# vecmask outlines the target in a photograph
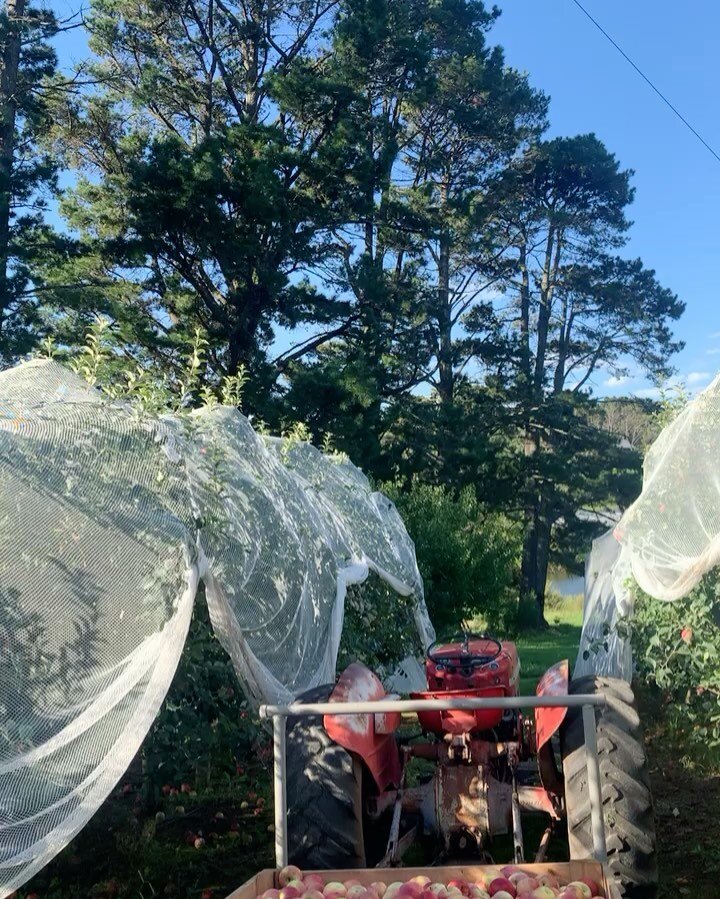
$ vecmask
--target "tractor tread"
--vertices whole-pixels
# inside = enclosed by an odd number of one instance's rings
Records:
[[[306,869],[349,868],[361,867],[365,864],[361,811],[361,783],[357,766],[349,752],[331,740],[324,728],[321,716],[296,717],[287,720],[287,786],[288,856],[291,863]],[[297,698],[298,702],[326,701],[333,689],[333,684],[311,689]]]
[[[604,692],[608,699],[607,707],[595,709],[598,732],[598,748],[607,849],[609,879],[617,899],[655,899],[657,891],[657,861],[653,806],[639,720],[630,684],[612,678],[588,676],[570,682],[569,693],[575,694]],[[565,785],[565,800],[571,858],[586,858],[592,855],[593,845],[581,709],[569,709],[560,733]]]

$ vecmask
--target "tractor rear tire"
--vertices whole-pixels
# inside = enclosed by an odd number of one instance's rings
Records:
[[[324,728],[322,716],[290,717],[287,722],[287,774],[288,852],[289,861],[303,869],[353,868],[365,866],[362,809],[362,765],[346,750],[331,740]],[[326,685],[306,692],[297,698],[299,702],[326,702],[335,685]]]
[[[570,694],[606,693],[608,706],[595,709],[604,819],[608,857],[607,865],[611,895],[623,899],[656,899],[658,877],[654,817],[648,770],[638,716],[631,687],[624,681],[609,677],[587,676],[571,681],[569,688]],[[592,857],[593,847],[581,708],[569,709],[560,732],[570,855],[571,859]]]

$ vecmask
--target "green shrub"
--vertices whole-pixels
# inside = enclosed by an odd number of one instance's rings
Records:
[[[637,672],[641,680],[660,693],[667,722],[680,738],[695,761],[720,762],[720,628],[718,624],[718,605],[720,601],[720,578],[716,571],[709,575],[686,597],[675,602],[661,602],[636,589],[635,613],[632,619],[621,622],[618,629],[631,638]]]
[[[419,568],[424,581],[426,600],[431,618],[439,636],[447,636],[458,631],[463,621],[478,620],[489,630],[504,634],[514,629],[517,622],[517,581],[519,560],[521,555],[521,531],[517,525],[501,514],[487,512],[478,501],[474,490],[469,486],[456,495],[443,487],[415,484],[407,493],[386,485],[383,489],[395,502],[415,545]]]

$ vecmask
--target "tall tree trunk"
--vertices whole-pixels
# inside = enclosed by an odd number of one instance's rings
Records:
[[[7,22],[5,39],[0,60],[0,258],[0,332],[4,321],[4,314],[10,302],[9,289],[9,255],[13,165],[15,144],[15,127],[18,101],[17,88],[21,43],[21,33],[22,21],[25,11],[25,0],[6,0],[5,11]]]
[[[441,402],[445,404],[452,404],[454,392],[454,378],[452,344],[452,328],[450,298],[450,263],[451,241],[449,233],[443,229],[439,241],[438,274],[438,309],[437,314],[438,332],[438,394]]]

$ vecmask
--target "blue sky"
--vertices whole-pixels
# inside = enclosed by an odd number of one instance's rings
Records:
[[[647,266],[655,269],[661,282],[675,291],[688,306],[675,331],[687,346],[674,360],[680,376],[693,390],[704,386],[720,368],[720,304],[717,297],[720,188],[720,163],[698,142],[570,0],[498,0],[503,13],[491,37],[505,48],[508,63],[528,73],[532,84],[550,94],[550,135],[570,135],[594,130],[625,166],[635,170],[636,199],[630,213],[634,223],[626,254],[642,258]],[[719,78],[717,61],[720,57],[720,5],[707,0],[680,5],[668,0],[583,0],[585,6],[720,155]],[[619,384],[601,372],[592,385],[598,394],[653,394],[653,387],[638,374]],[[84,57],[84,36],[77,30],[61,37],[57,47],[63,66]],[[60,17],[78,9],[79,0],[54,0],[52,5]]]

